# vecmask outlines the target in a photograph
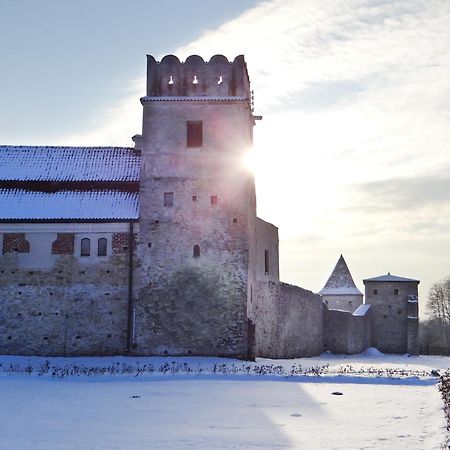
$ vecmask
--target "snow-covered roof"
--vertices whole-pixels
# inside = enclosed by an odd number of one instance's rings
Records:
[[[355,284],[345,261],[342,255],[341,255],[335,267],[327,281],[323,289],[319,291],[319,295],[359,295],[359,296],[363,295],[361,291],[357,288]]]
[[[138,218],[139,205],[138,194],[111,190],[93,191],[60,191],[53,193],[30,191],[19,189],[0,189],[0,221],[37,220],[133,220]]]
[[[371,307],[371,305],[369,304],[362,304],[353,312],[353,316],[365,316]]]
[[[152,101],[248,101],[249,99],[245,97],[241,96],[145,96],[140,99],[142,103]]]
[[[120,147],[61,147],[39,146],[0,146],[0,180],[7,181],[133,181],[139,181],[140,165],[140,154],[134,148]]]
[[[392,275],[389,272],[388,274],[376,277],[365,279],[364,278],[363,282],[369,281],[380,282],[415,282],[419,283],[420,281],[418,280]]]

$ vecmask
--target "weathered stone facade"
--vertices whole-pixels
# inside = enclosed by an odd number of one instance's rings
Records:
[[[85,355],[120,354],[125,352],[127,337],[127,298],[128,280],[127,275],[128,255],[108,255],[102,258],[95,256],[83,258],[72,250],[76,239],[88,236],[93,240],[98,236],[112,238],[112,233],[92,233],[92,225],[89,232],[67,233],[47,233],[47,258],[40,247],[34,249],[31,244],[28,255],[36,260],[22,260],[19,253],[4,253],[0,258],[0,352],[4,354],[47,355]],[[29,224],[30,233],[22,233],[21,240],[25,239],[33,242],[35,233],[31,231],[36,225]],[[7,237],[11,233],[4,233]],[[51,259],[50,266],[47,259]],[[41,266],[39,260],[44,261]]]
[[[324,349],[323,342],[323,313],[324,305],[318,295],[304,289],[284,283],[270,281],[268,282],[260,281],[255,284],[253,296],[254,308],[254,319],[256,326],[256,355],[271,358],[291,358],[316,355],[322,353]]]
[[[371,346],[371,310],[370,305],[361,305],[353,314],[347,311],[327,309],[329,307],[324,307],[324,349],[333,353],[352,354],[360,353]]]
[[[199,57],[190,57],[182,64],[174,56],[167,56],[159,63],[148,56],[148,79],[147,96],[142,99],[144,110],[142,141],[142,164],[140,191],[140,220],[137,247],[136,290],[136,352],[142,354],[192,354],[246,357],[248,353],[247,319],[248,281],[251,270],[249,257],[256,220],[254,177],[239,164],[251,144],[254,121],[250,107],[250,94],[245,61],[239,56],[232,64],[222,57],[215,57],[207,64]],[[190,123],[200,127],[200,142],[189,145]]]
[[[364,280],[365,288],[365,303],[372,305],[373,310],[372,317],[372,345],[384,353],[403,353],[418,354],[418,287],[419,281],[411,279],[393,276],[389,274],[384,276]]]

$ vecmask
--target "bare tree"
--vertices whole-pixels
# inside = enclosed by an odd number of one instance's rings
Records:
[[[435,319],[439,325],[441,336],[444,346],[448,348],[450,341],[450,277],[433,284],[429,292],[428,305],[432,315],[433,319]]]

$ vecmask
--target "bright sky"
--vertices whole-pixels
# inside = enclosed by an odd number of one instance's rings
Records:
[[[171,52],[183,59],[194,52],[207,59],[219,52],[231,58],[244,53],[255,95],[257,113],[265,118],[255,126],[255,150],[257,157],[258,214],[280,228],[281,279],[318,292],[323,286],[340,254],[344,254],[357,285],[363,290],[362,279],[387,273],[420,279],[420,293],[424,302],[430,284],[450,274],[450,2],[446,0],[226,0],[172,0],[166,3],[149,0],[40,0],[0,0],[0,140],[1,144],[131,145],[130,137],[141,130],[141,106],[138,98],[144,94],[145,54],[152,54],[158,59]]]

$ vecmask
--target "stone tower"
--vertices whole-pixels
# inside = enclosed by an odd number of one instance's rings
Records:
[[[363,302],[363,294],[356,286],[353,280],[352,276],[344,259],[342,253],[335,267],[322,290],[318,293],[330,309],[346,311],[353,313]]]
[[[137,244],[135,318],[135,345],[137,354],[204,355],[234,356],[244,358],[248,356],[248,302],[250,282],[253,278],[256,211],[254,178],[243,166],[242,159],[252,144],[253,119],[248,75],[243,55],[230,62],[224,56],[216,55],[207,63],[199,56],[191,56],[183,63],[170,54],[158,62],[151,56],[147,57],[147,95],[141,99],[143,107],[142,159],[140,185],[140,214]]]
[[[364,280],[365,288],[365,303],[372,305],[372,345],[382,352],[391,353],[403,353],[418,354],[418,285],[421,281],[389,274]]]

